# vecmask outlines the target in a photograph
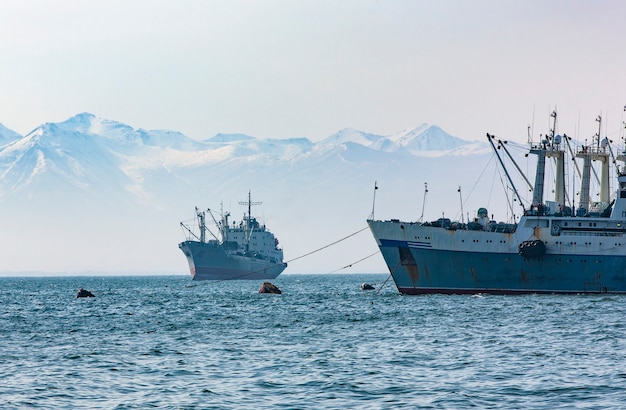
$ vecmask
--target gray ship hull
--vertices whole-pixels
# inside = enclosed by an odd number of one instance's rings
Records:
[[[279,261],[274,261],[241,255],[227,253],[222,246],[194,241],[186,241],[179,244],[179,247],[186,257],[188,262],[192,280],[256,280],[275,279],[286,268],[287,264]]]

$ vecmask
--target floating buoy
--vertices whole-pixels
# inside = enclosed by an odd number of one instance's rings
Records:
[[[373,285],[365,283],[362,283],[360,287],[361,290],[373,290],[376,288]]]
[[[264,282],[261,286],[259,290],[259,293],[281,294],[282,292],[278,287],[273,284],[269,282]]]
[[[76,293],[76,298],[93,297],[95,297],[95,295],[89,291],[84,289],[85,288],[79,288],[77,294]]]

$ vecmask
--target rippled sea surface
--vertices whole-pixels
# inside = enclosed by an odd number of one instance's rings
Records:
[[[317,409],[388,408],[626,408],[626,296],[588,296],[538,295],[518,296],[462,295],[400,296],[390,280],[382,290],[360,291],[361,282],[381,284],[387,275],[283,275],[272,282],[284,291],[282,295],[258,294],[261,281],[193,282],[186,276],[109,277],[0,278],[0,408],[97,408],[120,409],[169,408],[313,408]],[[79,286],[94,292],[95,298],[75,299]]]

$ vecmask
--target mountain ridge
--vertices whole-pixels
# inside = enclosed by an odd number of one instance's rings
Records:
[[[48,122],[40,125],[25,136],[46,130],[50,133],[57,129],[66,132],[73,132],[96,135],[121,142],[142,142],[146,145],[170,146],[177,143],[234,143],[254,141],[273,141],[285,143],[338,145],[344,142],[352,142],[366,146],[386,140],[404,145],[408,145],[416,140],[420,141],[420,149],[424,151],[436,151],[450,150],[474,142],[451,136],[437,126],[424,123],[419,126],[409,130],[405,130],[388,135],[381,135],[369,133],[352,128],[345,128],[317,143],[312,142],[308,139],[303,137],[296,137],[284,139],[263,139],[239,133],[219,133],[212,137],[202,140],[195,140],[179,132],[170,130],[147,130],[140,128],[135,128],[119,122],[102,118],[88,112],[84,112],[57,123]],[[0,138],[12,140],[22,138],[20,134],[0,124]],[[438,137],[446,142],[438,141],[434,147],[426,143],[433,142]],[[192,148],[198,148],[202,145],[197,145]]]

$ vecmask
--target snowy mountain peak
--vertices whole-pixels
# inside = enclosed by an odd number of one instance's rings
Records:
[[[449,151],[454,150],[462,146],[469,144],[470,142],[451,136],[439,127],[435,125],[431,125],[424,123],[410,130],[403,130],[389,137],[393,141],[402,146],[412,153],[423,151]]]
[[[368,133],[358,130],[351,128],[345,128],[325,139],[320,142],[321,144],[330,145],[336,145],[345,143],[350,142],[365,146],[369,146],[370,144],[374,143],[380,139],[385,138],[382,136]]]
[[[87,130],[95,123],[102,121],[102,119],[97,117],[93,114],[87,112],[83,112],[72,117],[60,123],[62,125],[66,125],[73,128],[78,129]]]
[[[391,141],[398,142],[408,136],[412,136],[416,137],[420,135],[426,131],[430,126],[430,125],[426,123],[422,123],[422,124],[418,126],[411,129],[404,129],[389,136],[388,137]]]
[[[133,131],[133,128],[125,124],[100,117],[90,113],[84,112],[85,113],[78,114],[58,124],[59,127],[65,131],[96,135],[114,139],[118,139],[122,138],[127,134]]]
[[[450,152],[470,143],[470,142],[452,136],[448,134],[438,126],[424,123],[414,128],[403,130],[388,136],[384,136],[367,133],[351,128],[346,128],[341,130],[335,134],[321,141],[321,144],[328,145],[337,145],[349,143],[354,143],[378,151],[385,152],[410,153],[414,155],[419,155],[422,153],[445,152]]]
[[[133,149],[146,146],[162,148],[171,148],[181,150],[192,150],[201,148],[203,144],[186,136],[180,132],[168,130],[154,130],[136,129],[128,125],[115,121],[107,119],[86,112],[74,116],[60,123],[46,123],[37,128],[26,136],[30,138],[44,136],[48,139],[58,141],[84,140],[86,139],[93,140],[106,145],[114,151]]]

